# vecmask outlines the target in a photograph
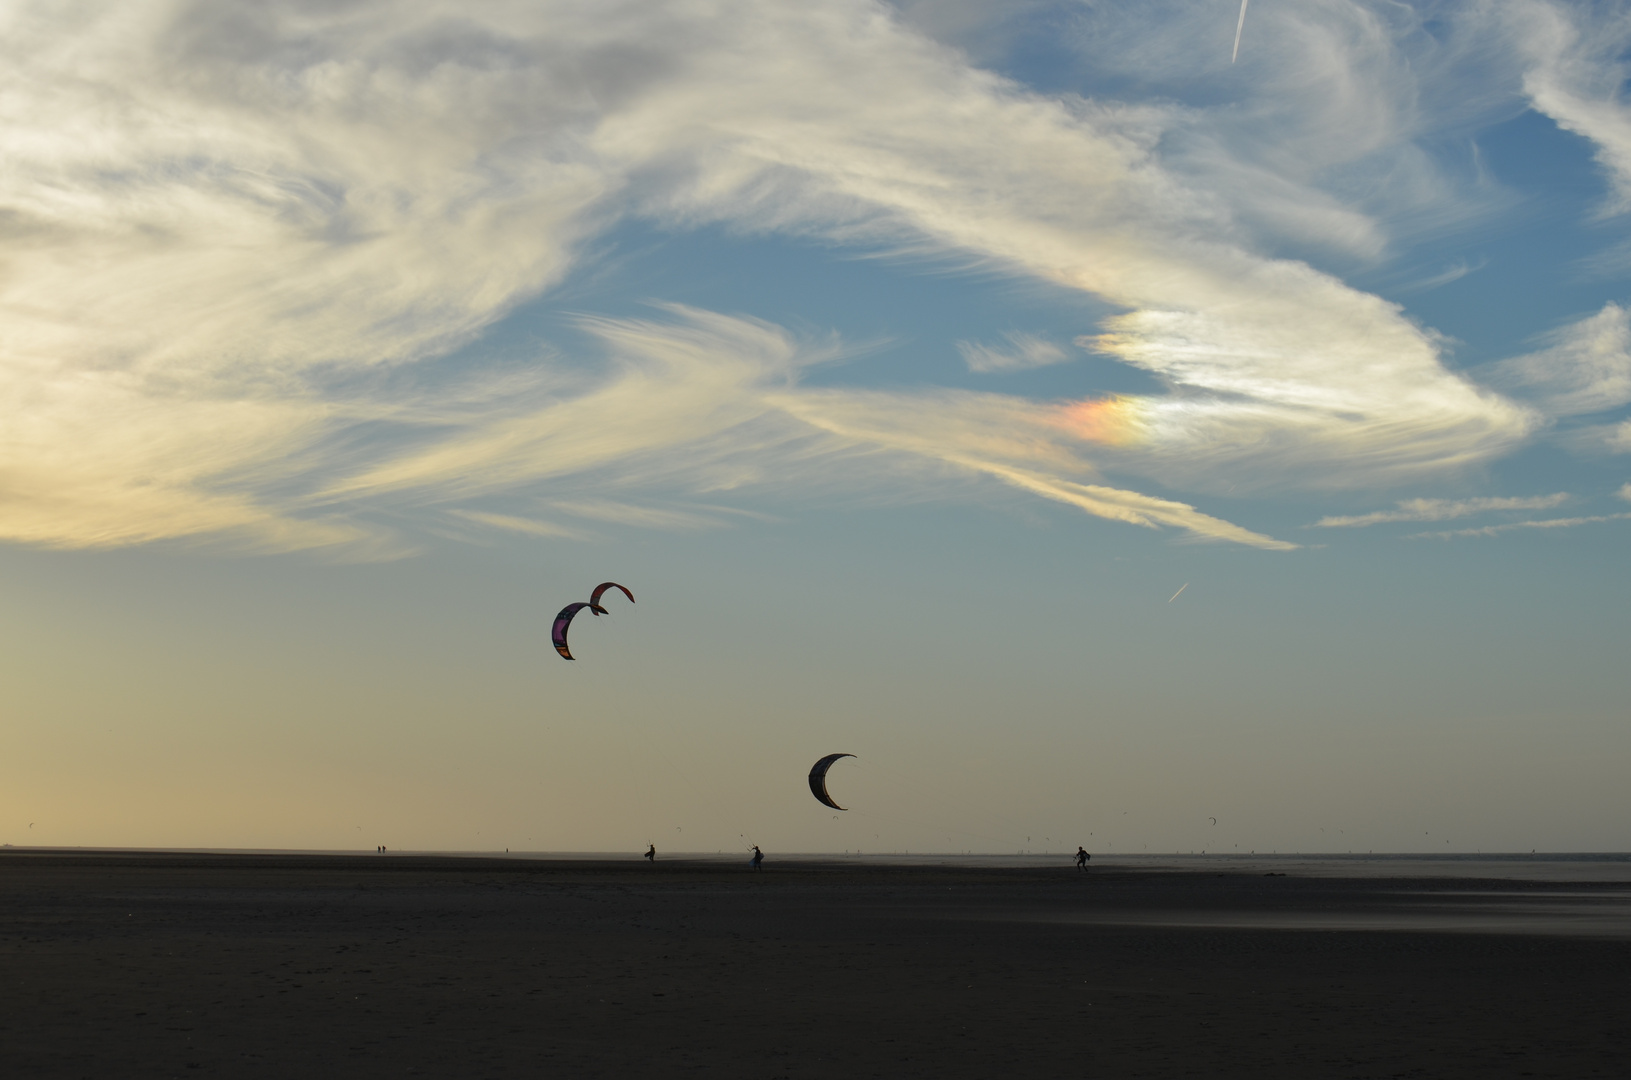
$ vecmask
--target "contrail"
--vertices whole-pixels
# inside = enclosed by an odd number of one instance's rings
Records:
[[[1233,64],[1238,55],[1238,51],[1242,33],[1244,21],[1249,0],[1242,0],[1231,59],[1231,64]]]
[[[1169,604],[1175,600],[1187,587],[1188,583],[1187,582],[1176,592],[1175,592],[1168,602]]]

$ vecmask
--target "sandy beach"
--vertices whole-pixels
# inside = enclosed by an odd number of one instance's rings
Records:
[[[1068,866],[951,866],[772,858],[758,875],[735,861],[452,858],[405,855],[263,855],[13,851],[0,852],[0,1072],[15,1077],[553,1076],[930,1077],[1621,1077],[1631,1016],[1631,887],[1620,877],[1328,876],[1246,869],[1155,868],[1096,862],[1086,875]]]

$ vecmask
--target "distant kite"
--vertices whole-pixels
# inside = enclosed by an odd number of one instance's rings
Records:
[[[1238,56],[1238,52],[1244,21],[1249,0],[1242,0],[1231,59],[1231,64],[1233,64]]]
[[[608,614],[607,609],[600,605],[600,600],[603,594],[613,588],[621,590],[631,603],[635,602],[631,592],[624,586],[614,582],[605,582],[596,587],[593,591],[589,603],[590,608],[595,615]]]
[[[1175,592],[1168,602],[1169,604],[1175,600],[1187,587],[1188,582],[1187,582],[1176,592]]]
[[[589,608],[596,616],[609,613],[599,602],[602,596],[610,589],[619,589],[633,604],[634,598],[628,588],[615,582],[605,582],[594,588],[590,601],[572,603],[563,608],[555,619],[552,630],[552,640],[557,651],[564,659],[575,660],[568,649],[567,636],[571,621],[582,608]]]
[[[829,807],[842,811],[846,809],[834,802],[828,793],[826,787],[826,775],[832,764],[840,758],[857,756],[852,754],[836,753],[823,757],[813,766],[808,778],[811,791],[817,800]]]
[[[585,602],[576,602],[568,605],[561,610],[555,619],[552,630],[552,641],[558,653],[567,660],[575,659],[569,651],[567,640],[567,633],[572,620],[580,610],[591,605]]]
[[[1211,817],[1210,820],[1213,826],[1217,825],[1217,820],[1215,817]]]

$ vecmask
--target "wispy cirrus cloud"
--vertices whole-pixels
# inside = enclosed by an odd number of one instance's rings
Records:
[[[582,321],[615,359],[606,382],[514,412],[501,426],[478,419],[416,453],[396,456],[319,494],[323,502],[373,496],[411,505],[460,503],[562,481],[593,490],[763,491],[815,485],[814,476],[841,468],[848,489],[889,490],[938,484],[949,493],[946,476],[984,477],[1109,520],[1151,528],[1178,528],[1191,539],[1225,541],[1278,550],[1296,547],[1199,511],[1189,504],[1092,482],[1097,472],[1058,431],[1048,438],[1044,411],[1015,397],[947,392],[936,397],[800,387],[797,373],[843,352],[834,340],[804,341],[773,324],[669,305],[664,319]],[[548,499],[550,508],[576,517],[637,527],[690,529],[721,524],[720,516],[596,497]],[[456,509],[465,520],[533,535],[571,535],[554,523],[486,511]],[[939,482],[925,473],[925,463],[943,471]]]
[[[0,118],[9,156],[0,183],[0,226],[8,240],[0,289],[3,537],[65,547],[241,533],[270,548],[371,543],[371,511],[460,510],[470,524],[513,529],[531,519],[478,503],[514,494],[603,506],[654,507],[653,492],[844,489],[922,480],[924,466],[989,479],[1114,520],[1267,547],[1290,546],[1181,503],[1104,481],[1108,473],[1192,491],[1324,489],[1409,482],[1482,463],[1522,443],[1538,415],[1446,368],[1441,341],[1398,307],[1302,262],[1265,253],[1277,239],[1375,257],[1388,246],[1381,220],[1457,203],[1411,142],[1421,71],[1411,20],[1339,0],[1264,18],[1256,49],[1287,61],[1227,107],[1039,92],[976,65],[869,0],[790,7],[724,0],[702,7],[554,0],[526,5],[364,1],[340,7],[147,0],[74,8],[22,2],[0,15]],[[1158,379],[1162,392],[1044,402],[919,386],[887,395],[802,384],[803,372],[844,347],[754,319],[673,307],[662,319],[582,319],[598,357],[539,350],[510,394],[423,395],[389,379],[463,346],[464,379],[481,383],[480,335],[512,309],[567,279],[594,237],[627,218],[817,238],[849,250],[930,252],[1096,297],[1120,311],[1078,342]],[[1398,202],[1353,200],[1325,178],[1386,160]],[[970,366],[1034,365],[1062,347],[1011,336],[1008,347],[967,345]],[[1172,26],[1141,38],[1144,50],[1177,47],[1206,20],[1177,10]],[[1147,14],[1121,9],[1133,38]]]
[[[652,529],[671,530],[691,530],[715,528],[725,524],[720,517],[694,511],[625,503],[609,500],[555,500],[550,504],[561,511],[581,518]]]
[[[1399,287],[1403,292],[1424,292],[1450,284],[1482,269],[1487,265],[1487,260],[1471,264],[1464,260],[1458,260],[1436,273],[1412,280]]]
[[[773,395],[771,400],[789,415],[843,440],[942,463],[953,468],[991,477],[1011,486],[1107,519],[1150,528],[1173,527],[1185,530],[1192,539],[1227,541],[1273,550],[1290,550],[1296,546],[1203,513],[1191,505],[1109,486],[1080,482],[1096,473],[1091,463],[1074,454],[1069,440],[1045,435],[1049,422],[1034,406],[1001,396],[944,391],[931,400],[922,396],[856,391],[806,391]]]
[[[1406,539],[1438,539],[1445,540],[1463,537],[1492,536],[1514,531],[1567,529],[1584,525],[1631,519],[1631,513],[1612,514],[1512,522],[1474,528],[1413,534]]]
[[[1178,393],[1136,399],[1141,422],[1114,435],[1113,467],[1191,488],[1256,485],[1325,487],[1399,481],[1470,465],[1510,449],[1532,429],[1533,415],[1445,369],[1437,341],[1391,305],[1298,262],[1262,258],[1235,243],[1221,208],[1162,166],[1149,149],[1175,119],[1170,111],[1049,100],[986,74],[944,66],[945,55],[922,47],[898,50],[893,35],[867,36],[840,49],[857,57],[891,54],[846,84],[883,107],[860,111],[829,95],[843,116],[802,106],[795,144],[755,111],[784,92],[785,83],[733,99],[717,122],[737,133],[742,165],[724,188],[695,185],[672,196],[667,209],[773,227],[802,227],[840,238],[923,243],[979,255],[992,265],[1095,294],[1127,310],[1084,344],[1158,376]],[[934,119],[948,107],[960,118],[951,128]],[[685,131],[677,110],[663,132]]]
[[[586,540],[593,537],[582,531],[539,519],[460,508],[454,508],[447,512],[454,516],[493,529],[552,539]]]
[[[611,358],[604,376],[574,393],[552,392],[512,401],[503,416],[482,416],[350,476],[338,478],[315,496],[328,503],[379,497],[443,503],[505,492],[539,482],[638,468],[643,459],[669,457],[660,467],[703,477],[716,460],[793,437],[792,433],[763,431],[767,410],[761,399],[767,387],[787,383],[801,366],[820,363],[844,352],[836,340],[802,341],[772,323],[669,305],[667,319],[583,318],[579,325]],[[576,500],[576,510],[601,508],[603,521],[613,502]]]
[[[1340,528],[1366,527],[1379,524],[1446,520],[1499,511],[1550,509],[1569,501],[1568,493],[1556,493],[1551,495],[1530,497],[1490,497],[1455,500],[1418,498],[1399,501],[1396,509],[1349,516],[1328,516],[1314,523],[1313,527]]]
[[[321,468],[310,451],[339,430],[368,421],[377,404],[333,399],[324,385],[335,372],[406,362],[468,339],[514,299],[560,278],[605,178],[567,152],[505,153],[527,127],[559,149],[580,106],[548,91],[540,65],[501,62],[477,33],[444,37],[443,12],[432,5],[402,5],[385,33],[378,5],[311,15],[295,7],[148,2],[61,7],[20,3],[0,14],[0,111],[9,162],[0,183],[0,227],[7,239],[0,290],[4,513],[0,537],[66,547],[245,532],[270,549],[353,544],[371,533],[332,506],[316,517],[272,493]]]
[[[1024,370],[1068,362],[1072,357],[1066,350],[1042,337],[1020,332],[1009,332],[1004,335],[1005,344],[997,345],[966,341],[957,342],[956,347],[970,370],[979,373],[989,373]]]
[[[1492,368],[1491,381],[1496,385],[1532,399],[1536,406],[1551,416],[1566,417],[1604,412],[1631,403],[1631,311],[1610,301],[1598,313],[1552,332],[1544,350],[1503,361]]]
[[[1163,136],[1162,163],[1190,180],[1226,219],[1229,232],[1258,248],[1334,252],[1365,260],[1378,260],[1421,236],[1467,226],[1511,208],[1514,196],[1455,153],[1445,154],[1482,125],[1508,119],[1522,107],[1521,68],[1500,37],[1482,3],[1383,4],[1329,0],[1266,7],[1251,14],[1251,47],[1231,64],[1227,25],[1223,50],[1218,49],[1219,12],[1181,0],[1152,0],[1138,5],[1064,4],[1038,34],[1056,38],[1062,21],[1078,51],[1077,78],[1086,97],[1113,96],[1130,83],[1154,98],[1176,103]],[[989,29],[964,30],[958,42],[979,52]]]
[[[1622,6],[1611,4],[1564,4],[1541,0],[1509,0],[1503,5],[1484,5],[1492,17],[1504,24],[1527,63],[1522,86],[1537,110],[1551,117],[1562,127],[1591,140],[1614,192],[1603,208],[1605,213],[1631,212],[1631,109],[1623,98],[1623,88],[1631,70],[1625,59],[1626,46],[1631,42],[1631,18]]]

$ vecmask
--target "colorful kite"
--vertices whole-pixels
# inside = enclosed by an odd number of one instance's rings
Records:
[[[596,587],[593,591],[589,603],[592,612],[596,615],[608,614],[607,609],[600,605],[600,599],[605,592],[614,588],[623,592],[627,596],[631,603],[635,602],[631,592],[624,586],[614,582],[605,582]]]
[[[553,624],[552,635],[553,644],[559,654],[564,658],[570,660],[574,659],[569,650],[567,640],[567,633],[572,620],[580,610],[591,605],[584,602],[575,602],[564,607],[557,616]]]

